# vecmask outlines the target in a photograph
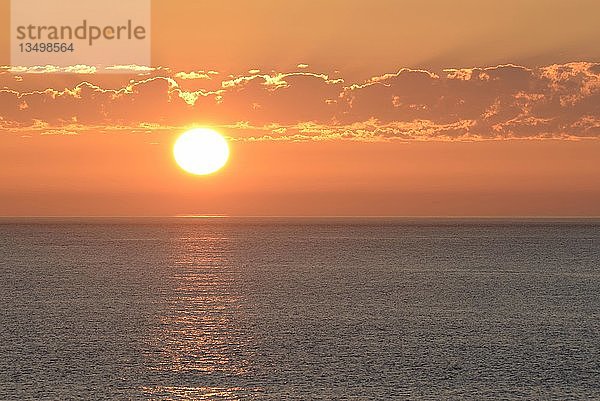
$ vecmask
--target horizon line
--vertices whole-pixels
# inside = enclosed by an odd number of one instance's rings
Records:
[[[161,219],[167,218],[176,219],[231,219],[240,218],[288,218],[292,219],[315,218],[331,219],[340,218],[347,218],[398,219],[600,219],[600,215],[238,215],[216,214],[178,214],[176,215],[0,215],[0,219],[82,219],[86,218],[93,219],[117,219],[122,218],[137,219],[150,219],[154,218]]]

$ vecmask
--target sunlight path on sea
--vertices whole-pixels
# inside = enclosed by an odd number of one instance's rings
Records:
[[[155,332],[150,335],[148,349],[160,349],[160,354],[152,357],[149,368],[159,374],[164,373],[164,379],[155,387],[147,386],[143,388],[145,394],[150,397],[184,400],[193,399],[236,399],[237,395],[249,393],[247,389],[235,385],[223,387],[229,380],[247,374],[250,362],[242,354],[248,350],[250,341],[238,318],[242,300],[236,286],[239,275],[235,269],[231,257],[231,239],[224,230],[214,226],[215,230],[197,230],[197,226],[182,226],[181,231],[168,244],[168,273],[173,287],[164,289],[165,313],[159,317],[159,324]],[[172,384],[168,386],[169,378],[174,379]]]

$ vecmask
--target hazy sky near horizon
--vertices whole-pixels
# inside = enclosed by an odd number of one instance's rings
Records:
[[[0,102],[0,215],[164,215],[187,214],[290,215],[600,215],[600,50],[598,46],[600,3],[596,1],[400,1],[233,1],[152,1],[152,71],[125,69],[122,74],[103,75],[84,65],[71,74],[51,74],[52,67],[9,73],[7,53],[0,56]],[[194,126],[211,126],[230,138],[232,157],[225,169],[211,176],[196,177],[183,173],[174,163],[170,150],[177,135]],[[7,1],[2,2],[2,18],[7,21]],[[3,49],[7,48],[6,36],[0,40]]]

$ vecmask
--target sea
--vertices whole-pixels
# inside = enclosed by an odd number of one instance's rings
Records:
[[[222,218],[182,218],[59,218],[1,219],[0,224],[0,400],[523,400],[565,400],[600,399],[600,219]]]

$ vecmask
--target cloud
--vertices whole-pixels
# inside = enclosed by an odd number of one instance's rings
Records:
[[[203,72],[205,71],[193,71],[189,72],[179,72],[174,75],[175,78],[183,79],[184,80],[205,79],[211,79],[211,75],[208,73]]]
[[[148,73],[156,70],[156,68],[146,66],[132,65],[117,65],[107,66],[103,68],[99,68],[94,66],[82,65],[77,65],[61,67],[54,65],[41,65],[39,66],[30,66],[26,67],[22,66],[0,66],[0,71],[4,71],[12,73],[31,74],[80,74],[111,73],[115,72],[120,73],[134,72],[143,73]]]
[[[62,75],[44,74],[57,71],[53,66],[26,68],[0,67],[0,130],[11,132],[61,133],[72,132],[83,134],[89,130],[142,132],[179,129],[196,125],[209,125],[223,128],[234,140],[265,141],[343,140],[380,141],[546,139],[600,138],[600,63],[576,62],[532,68],[509,64],[482,68],[445,69],[440,74],[425,70],[405,69],[372,77],[362,82],[348,82],[338,75],[309,71],[303,63],[300,71],[263,73],[253,69],[246,75],[221,76],[215,71],[172,72],[167,68],[138,68],[134,66],[117,66],[121,74],[101,74],[86,66],[70,67],[79,74]]]
[[[119,70],[136,71],[140,71],[144,72],[153,71],[155,70],[155,68],[147,66],[143,66],[132,64],[128,64],[126,65],[116,65],[108,66],[104,69],[109,70]]]

